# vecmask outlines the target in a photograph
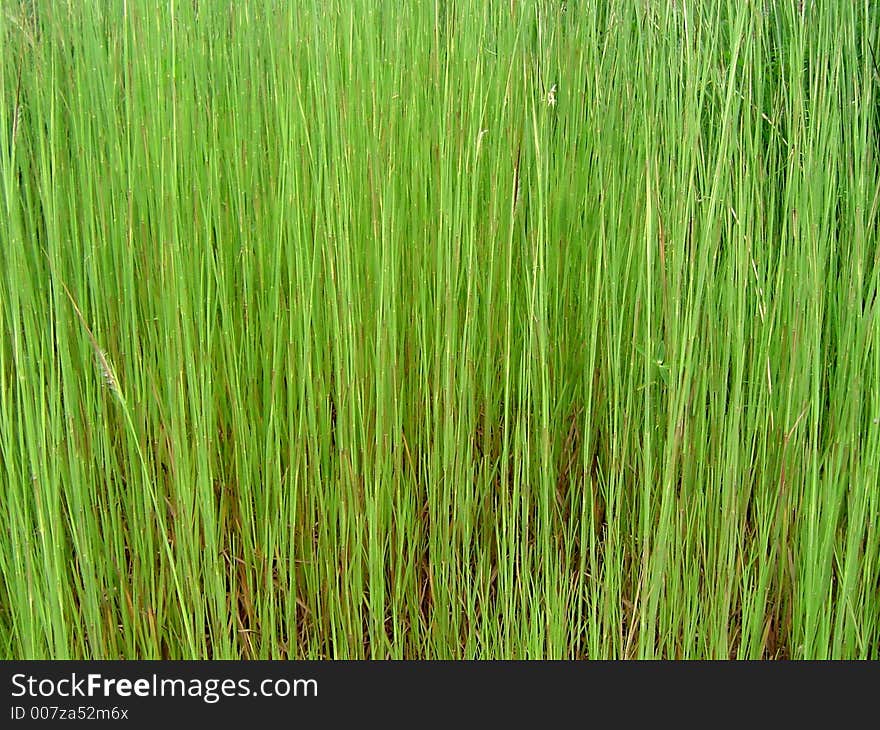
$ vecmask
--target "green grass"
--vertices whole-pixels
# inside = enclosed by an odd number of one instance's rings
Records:
[[[5,658],[654,658],[880,658],[880,231],[880,13],[871,2],[419,1],[1,0],[0,66],[0,650]]]

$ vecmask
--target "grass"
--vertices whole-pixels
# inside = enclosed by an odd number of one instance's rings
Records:
[[[880,658],[880,362],[878,208],[880,204],[880,12],[870,2],[536,2],[323,0],[319,2],[3,0],[0,21],[0,515],[0,650],[5,658]]]

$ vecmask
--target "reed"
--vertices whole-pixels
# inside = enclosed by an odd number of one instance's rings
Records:
[[[880,658],[880,327],[878,323],[880,168],[880,14],[871,2],[536,2],[327,0],[297,3],[116,0],[2,0],[0,20],[0,535],[0,651],[5,658]]]

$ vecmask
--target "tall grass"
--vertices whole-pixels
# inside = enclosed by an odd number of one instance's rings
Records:
[[[880,204],[880,12],[870,3],[688,1],[532,2],[479,0],[259,2],[108,0],[3,0],[0,24],[0,167],[3,221],[0,248],[0,649],[5,657],[485,658],[586,657],[880,658],[880,362],[878,208]]]

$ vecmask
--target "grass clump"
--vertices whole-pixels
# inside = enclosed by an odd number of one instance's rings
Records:
[[[880,167],[880,14],[870,3],[564,2],[184,2],[3,0],[0,22],[0,481],[0,648],[11,658],[584,658],[880,658],[880,328],[878,322]]]

